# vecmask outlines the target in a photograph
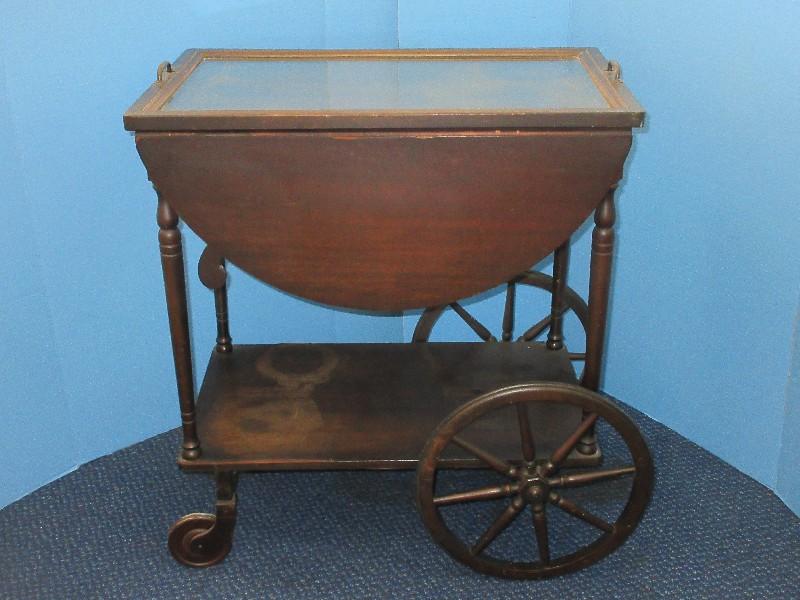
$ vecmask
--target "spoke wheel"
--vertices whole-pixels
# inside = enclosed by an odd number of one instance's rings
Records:
[[[427,342],[435,325],[446,310],[453,310],[470,328],[479,338],[486,342],[507,341],[518,341],[531,342],[539,340],[548,332],[551,322],[551,317],[549,313],[535,323],[531,325],[515,339],[514,309],[516,301],[516,288],[521,285],[534,287],[552,293],[553,277],[537,271],[527,271],[507,284],[505,305],[500,332],[496,336],[492,329],[486,326],[475,318],[458,302],[427,308],[421,316],[415,328],[412,338],[412,342]],[[582,326],[585,335],[589,320],[587,303],[570,287],[564,287],[564,302],[562,314],[566,315],[570,311],[575,314]],[[585,361],[585,352],[570,353],[570,358],[575,361]]]
[[[417,472],[417,502],[423,521],[437,543],[456,559],[482,573],[502,577],[526,579],[547,577],[572,572],[592,564],[615,550],[633,531],[644,513],[652,489],[653,469],[650,453],[637,427],[621,410],[601,395],[578,386],[558,383],[535,383],[507,387],[478,397],[457,409],[442,422],[426,444]],[[567,404],[584,410],[585,417],[571,434],[560,440],[553,450],[538,455],[535,431],[528,419],[528,407],[534,403]],[[467,437],[469,428],[484,419],[490,419],[499,410],[516,410],[518,430],[507,433],[520,439],[519,460],[507,460],[472,444]],[[454,448],[478,459],[497,476],[499,482],[443,494],[436,482],[443,474],[454,470],[438,468],[440,457]],[[615,439],[623,460],[618,466],[592,468],[568,469],[562,465],[584,435],[592,427],[597,427]],[[454,507],[472,512],[489,501],[499,505],[494,516],[484,520],[470,512],[461,521],[476,525],[478,533],[465,541],[451,526],[446,511]],[[627,489],[616,500],[621,508],[610,518],[606,511],[596,512],[591,495],[607,494],[609,484],[617,492],[620,483]],[[522,543],[496,543],[513,523]]]

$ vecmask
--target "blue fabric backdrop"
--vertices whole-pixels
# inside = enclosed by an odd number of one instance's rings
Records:
[[[6,0],[0,7],[0,201],[5,224],[0,239],[1,380],[0,411],[0,507],[79,464],[177,425],[178,419],[155,235],[154,198],[130,137],[122,130],[121,114],[154,77],[156,65],[190,47],[472,47],[593,45],[622,62],[625,78],[648,111],[648,125],[637,137],[619,199],[619,240],[606,389],[702,445],[773,489],[800,512],[800,478],[793,459],[800,449],[800,358],[790,381],[800,278],[796,249],[800,225],[800,186],[796,166],[800,125],[799,3],[783,2],[528,1],[306,0],[290,3],[271,0],[140,2],[29,2]],[[389,341],[409,338],[415,317],[373,317],[329,310],[279,293],[235,271],[230,290],[235,341]],[[192,278],[191,291],[194,343],[203,364],[213,337],[211,298]],[[588,250],[585,228],[573,254],[572,286],[585,291]],[[488,319],[499,312],[501,297],[489,292],[471,309]],[[444,320],[436,335],[466,339],[467,333],[455,320]],[[202,245],[188,234],[188,262],[194,265]]]

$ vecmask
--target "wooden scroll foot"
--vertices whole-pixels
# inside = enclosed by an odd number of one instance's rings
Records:
[[[193,567],[207,567],[221,562],[227,555],[232,547],[233,535],[237,515],[235,490],[237,476],[233,473],[222,473],[217,476],[217,489],[216,514],[198,513],[191,513],[178,520],[170,529],[168,536],[169,549],[175,559],[182,564]]]

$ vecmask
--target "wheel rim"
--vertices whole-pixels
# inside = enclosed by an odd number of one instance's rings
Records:
[[[633,422],[621,411],[602,396],[578,386],[555,383],[542,383],[508,387],[482,396],[454,411],[437,429],[426,446],[418,469],[417,501],[423,520],[437,543],[456,559],[483,573],[510,578],[541,578],[578,570],[603,558],[625,541],[640,521],[650,496],[653,474],[651,457],[644,440]],[[520,415],[519,406],[526,406],[532,402],[566,403],[581,408],[613,428],[625,444],[633,462],[625,473],[619,473],[619,469],[598,469],[577,474],[586,477],[600,477],[591,481],[566,479],[562,467],[564,456],[556,457],[558,463],[549,474],[543,466],[554,461],[554,455],[534,461],[532,474],[523,456],[515,475],[509,475],[505,484],[465,492],[436,497],[437,463],[443,451],[452,444],[461,445],[457,434],[492,411],[513,405]],[[568,499],[560,488],[597,484],[624,476],[631,477],[630,494],[619,516],[610,524]],[[467,544],[448,525],[441,511],[446,506],[483,501],[490,498],[504,498],[504,510],[477,541]],[[518,519],[527,506],[531,506],[534,535],[539,552],[539,560],[508,560],[491,555],[491,545],[511,523]],[[599,533],[599,537],[574,552],[551,557],[547,531],[548,513],[559,510],[573,519],[587,523]],[[494,470],[506,468],[509,463],[489,465],[496,457],[478,456],[472,447],[471,452]],[[521,454],[525,454],[525,442],[521,439]],[[569,450],[577,445],[578,435]],[[567,441],[559,447],[562,452]],[[520,433],[524,429],[520,419]]]
[[[538,288],[551,293],[554,279],[549,275],[535,271],[528,271],[507,283],[505,305],[502,321],[502,333],[498,336],[474,317],[458,302],[428,308],[424,311],[416,325],[412,338],[412,342],[427,342],[434,327],[442,315],[448,308],[453,310],[479,338],[486,342],[501,341],[509,342],[513,340],[514,322],[514,310],[517,286],[522,285]],[[588,305],[572,288],[564,287],[564,310],[562,314],[573,312],[582,326],[585,337],[589,321]],[[533,342],[549,330],[550,323],[549,314],[526,329],[515,341]],[[585,361],[585,352],[569,354],[573,361]]]

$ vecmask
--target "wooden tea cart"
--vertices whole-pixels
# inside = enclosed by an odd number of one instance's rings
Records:
[[[188,514],[169,531],[169,547],[176,560],[195,567],[216,564],[230,551],[236,516],[236,481],[239,472],[269,470],[418,468],[417,499],[422,519],[436,541],[455,558],[483,573],[516,578],[544,577],[583,568],[611,552],[633,532],[648,502],[653,476],[651,458],[641,434],[617,404],[599,393],[614,239],[614,192],[643,111],[622,83],[619,68],[594,49],[431,51],[186,51],[174,65],[162,63],[156,81],[124,115],[125,128],[136,132],[136,146],[158,195],[157,221],[182,422],[181,469],[212,473],[217,481],[216,514]],[[424,308],[410,344],[293,344],[233,345],[229,331],[226,261],[286,292],[327,305],[382,312]],[[199,279],[215,293],[217,338],[199,394],[195,398],[179,218],[208,244],[199,262]],[[588,304],[566,284],[570,236],[594,213]],[[496,336],[458,301],[505,283],[505,308]],[[521,287],[550,294],[549,313],[515,337],[515,298]],[[482,340],[474,343],[428,342],[442,313],[453,310]],[[585,331],[585,351],[569,352],[564,341],[564,318],[574,312]],[[528,270],[553,253],[553,276]],[[608,489],[620,496],[612,508]],[[572,364],[583,362],[580,379]]]

